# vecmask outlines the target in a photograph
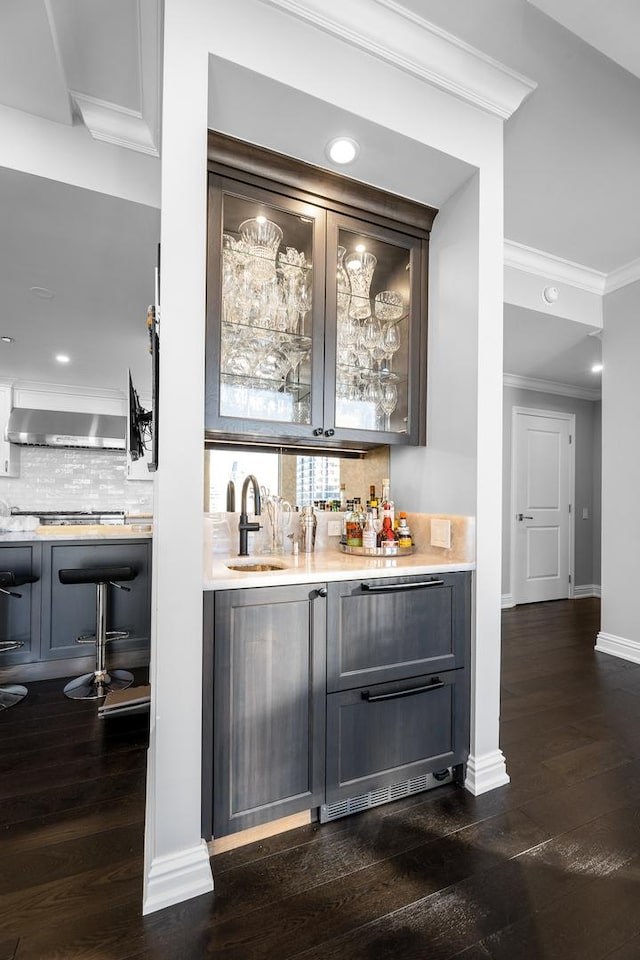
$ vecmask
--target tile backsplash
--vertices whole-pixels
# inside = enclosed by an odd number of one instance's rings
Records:
[[[153,480],[132,481],[126,480],[126,457],[122,452],[26,446],[20,449],[20,477],[0,479],[0,495],[10,506],[23,510],[45,511],[66,510],[122,510],[132,512],[151,512],[153,507]]]

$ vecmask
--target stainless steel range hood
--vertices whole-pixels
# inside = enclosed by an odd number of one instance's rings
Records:
[[[47,446],[120,450],[125,450],[126,421],[124,416],[33,409],[16,407],[12,410],[7,424],[6,439],[13,443],[23,445],[42,445]]]

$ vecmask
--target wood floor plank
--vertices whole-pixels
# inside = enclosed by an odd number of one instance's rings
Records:
[[[640,945],[636,887],[640,864],[640,667],[593,651],[599,622],[597,599],[528,605],[503,612],[503,683],[501,739],[512,783],[477,798],[451,785],[321,827],[318,823],[212,858],[216,892],[142,918],[141,905],[146,723],[100,725],[94,707],[61,699],[60,681],[35,682],[20,707],[0,715],[0,834],[6,876],[0,876],[0,949],[14,960],[333,960],[601,960],[639,960]]]

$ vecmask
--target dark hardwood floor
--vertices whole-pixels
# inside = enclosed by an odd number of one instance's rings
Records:
[[[556,960],[639,960],[640,950],[640,666],[596,653],[592,650],[599,623],[598,600],[529,605],[503,612],[502,742],[512,783],[477,798],[451,785],[324,826],[313,825],[213,858],[216,892],[144,918],[140,917],[146,716],[97,721],[94,707],[64,700],[59,682],[32,684],[27,701],[0,716],[2,867],[0,874],[0,959],[31,960],[296,960]]]

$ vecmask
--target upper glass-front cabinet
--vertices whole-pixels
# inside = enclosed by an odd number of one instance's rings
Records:
[[[326,413],[338,432],[376,433],[377,442],[417,442],[411,434],[411,421],[417,428],[420,372],[413,360],[426,364],[426,355],[421,356],[421,321],[419,316],[421,240],[330,213],[328,229],[328,257],[335,266],[335,281],[327,298],[327,315],[335,318],[327,344],[331,346],[332,378],[334,383]]]
[[[316,192],[300,188],[298,175],[286,187],[276,183],[257,173],[254,147],[249,171],[240,172],[210,163],[208,246],[206,387],[206,438],[328,447],[365,448],[387,443],[424,443],[426,380],[426,291],[428,231],[411,226],[405,233],[389,214],[389,195],[363,187],[364,199],[384,197],[382,217],[363,211],[332,197],[337,182],[358,190],[357,184],[259,150],[256,154],[282,161],[290,171],[311,171]],[[430,214],[429,227],[435,211],[409,204]]]

